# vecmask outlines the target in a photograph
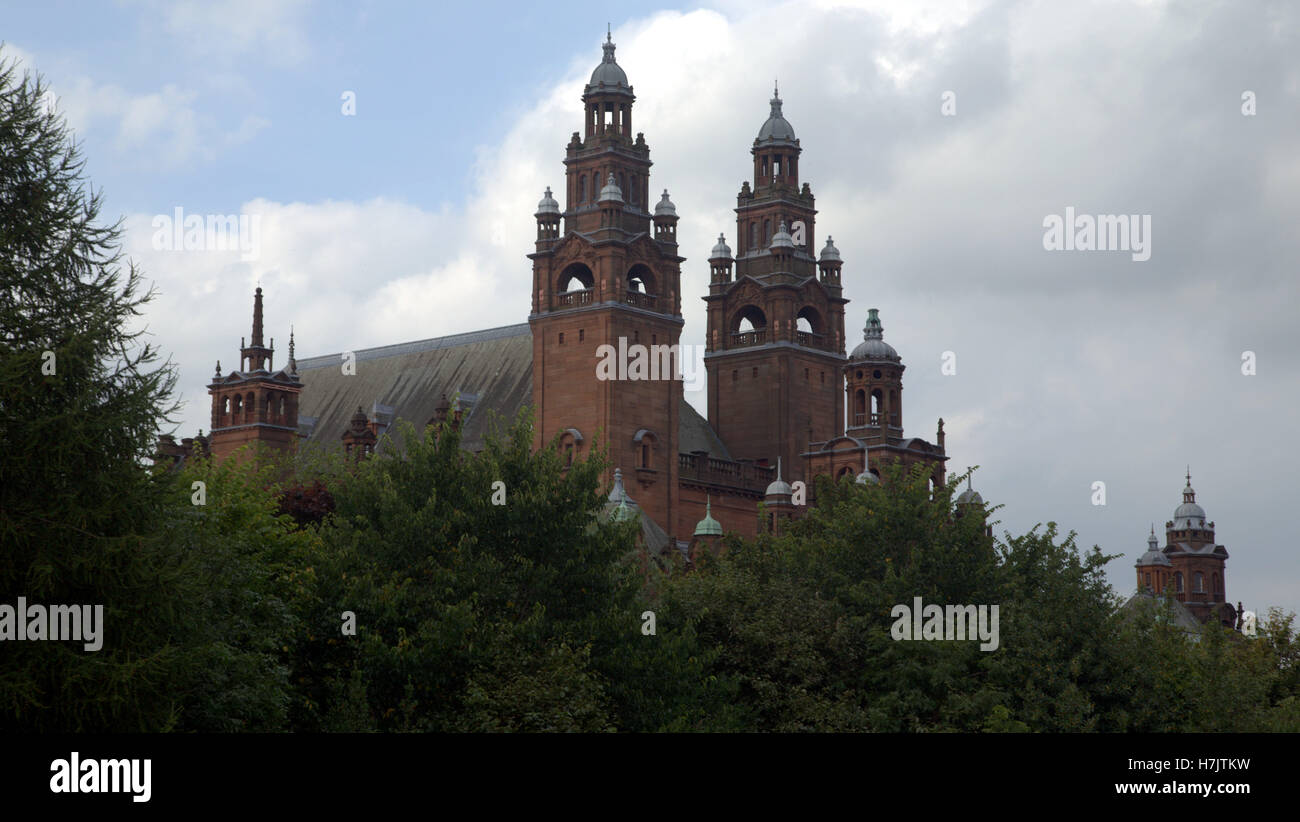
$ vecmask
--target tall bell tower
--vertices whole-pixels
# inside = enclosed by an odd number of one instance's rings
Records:
[[[734,281],[721,237],[711,260],[711,282],[707,302],[706,362],[710,424],[736,458],[783,462],[789,480],[805,479],[802,455],[811,442],[826,441],[843,431],[842,370],[845,349],[844,306],[840,276],[842,261],[829,237],[820,261],[814,256],[816,208],[809,184],[799,182],[800,143],[783,113],[779,93],[774,91],[769,114],[751,148],[754,182],[743,182],[737,201],[737,251]]]
[[[650,211],[649,150],[643,134],[632,132],[633,90],[615,57],[615,45],[608,35],[602,59],[584,90],[584,130],[572,134],[565,155],[566,179],[563,210],[548,188],[538,206],[536,250],[527,256],[533,261],[532,309],[529,319],[533,337],[533,403],[539,449],[559,433],[562,456],[566,461],[598,444],[608,446],[612,469],[619,468],[638,507],[671,534],[678,518],[678,422],[682,392],[678,344],[682,326],[676,208],[665,191]]]

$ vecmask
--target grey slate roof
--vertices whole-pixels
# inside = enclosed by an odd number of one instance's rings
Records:
[[[1201,624],[1183,604],[1174,599],[1168,599],[1162,595],[1156,595],[1148,590],[1143,590],[1134,594],[1121,606],[1121,610],[1135,614],[1141,614],[1163,618],[1163,608],[1167,602],[1172,608],[1173,624],[1190,634],[1199,634]]]
[[[712,457],[730,460],[732,458],[726,447],[713,431],[707,420],[691,405],[684,398],[681,402],[679,417],[679,452],[690,453],[697,451],[707,451]]]
[[[393,419],[406,419],[419,431],[433,416],[444,392],[451,401],[456,393],[473,396],[474,403],[463,424],[465,448],[480,448],[492,410],[509,422],[523,405],[532,399],[532,335],[527,323],[491,329],[357,351],[355,375],[343,375],[341,353],[298,360],[298,374],[304,386],[300,403],[300,417],[316,418],[309,439],[314,442],[338,442],[359,405],[369,413],[376,402],[392,408]]]
[[[480,448],[492,410],[509,422],[532,397],[532,335],[527,323],[355,351],[356,374],[343,375],[341,353],[298,360],[298,374],[303,386],[300,403],[300,421],[309,422],[310,442],[338,443],[359,405],[372,417],[376,402],[392,409],[386,417],[409,420],[419,431],[431,419],[444,392],[450,401],[457,391],[473,399],[473,407],[463,423],[465,448]],[[679,409],[679,452],[707,451],[716,458],[731,459],[729,452],[703,417],[684,398]]]

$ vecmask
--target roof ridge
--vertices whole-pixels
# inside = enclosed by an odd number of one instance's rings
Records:
[[[371,359],[430,350],[434,350],[524,335],[531,332],[528,322],[468,332],[464,332],[419,340],[360,349],[353,352],[358,360]],[[313,368],[337,365],[343,352],[298,359],[297,364],[299,372]]]

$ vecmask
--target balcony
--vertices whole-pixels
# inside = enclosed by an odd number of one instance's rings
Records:
[[[593,294],[593,288],[587,288],[585,289],[570,291],[555,295],[555,307],[558,309],[585,306],[592,304]]]
[[[800,331],[796,331],[796,343],[801,346],[818,349],[825,349],[825,340],[824,335],[811,332]]]
[[[884,415],[880,413],[864,413],[860,412],[853,414],[852,420],[852,427],[862,427],[867,426],[878,427],[882,425],[884,421]],[[899,414],[890,414],[890,424],[894,427],[899,427]]]
[[[740,348],[761,345],[766,342],[766,329],[757,329],[752,331],[740,332],[731,334],[730,348]]]
[[[718,485],[740,488],[761,493],[776,476],[776,467],[758,465],[751,462],[740,462],[711,457],[702,452],[692,454],[688,453],[679,453],[679,479],[693,479]]]
[[[628,290],[625,299],[626,304],[649,310],[657,310],[657,296],[634,290]]]

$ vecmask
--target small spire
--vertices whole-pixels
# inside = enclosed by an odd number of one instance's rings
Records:
[[[255,292],[254,313],[253,317],[252,338],[252,347],[261,347],[263,338],[263,315],[262,290],[259,286]]]
[[[778,470],[777,477],[777,481],[781,481],[782,479],[781,462],[781,458],[782,457],[778,456],[778,464],[777,468]]]
[[[215,376],[220,377],[221,375],[221,367],[219,359],[216,363],[215,372]]]
[[[290,373],[296,374],[296,368],[295,345],[293,326],[291,324],[291,333],[289,345],[289,363]]]
[[[612,40],[612,33],[607,23],[607,39],[603,46],[603,62],[608,63],[615,63],[615,45]]]

